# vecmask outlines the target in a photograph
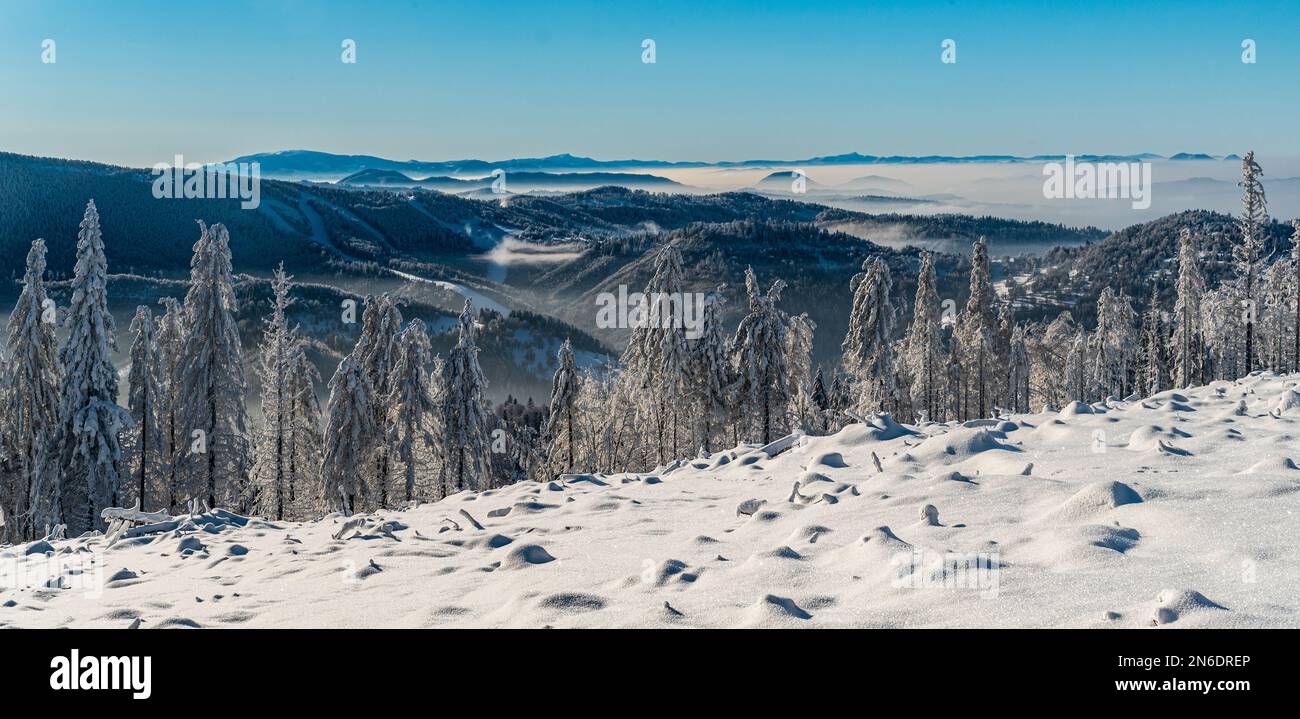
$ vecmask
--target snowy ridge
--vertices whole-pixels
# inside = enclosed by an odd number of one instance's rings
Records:
[[[789,438],[764,448],[748,445],[644,474],[568,475],[550,483],[523,483],[399,511],[298,523],[238,517],[221,511],[185,517],[170,531],[118,539],[108,548],[102,536],[49,540],[0,550],[0,563],[39,562],[47,556],[102,556],[104,585],[99,593],[47,587],[0,590],[0,626],[179,627],[443,627],[942,627],[1299,627],[1300,469],[1298,377],[1257,373],[1238,381],[1002,419],[910,427],[877,416],[827,437]],[[978,556],[992,583],[943,587],[941,556]]]

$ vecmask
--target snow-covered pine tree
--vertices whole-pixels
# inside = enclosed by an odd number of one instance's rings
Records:
[[[624,446],[622,428],[631,422],[628,418],[634,416],[629,412],[617,413],[610,408],[616,404],[625,410],[626,406],[615,399],[624,387],[609,372],[593,371],[580,374],[577,394],[575,418],[580,428],[577,434],[580,444],[575,461],[581,466],[591,467],[595,471],[609,472],[618,466],[627,466],[620,454]]]
[[[128,378],[128,409],[135,423],[131,435],[135,497],[142,511],[148,511],[161,504],[160,497],[149,494],[149,484],[159,484],[159,474],[164,461],[158,422],[162,391],[157,373],[159,362],[159,354],[152,311],[146,306],[138,306],[130,327],[134,339],[130,349],[130,368]]]
[[[378,435],[373,407],[375,398],[367,376],[354,352],[342,359],[329,383],[328,419],[324,436],[321,470],[321,507],[326,511],[337,510],[347,514],[362,510],[368,503],[368,469]]]
[[[735,374],[741,427],[766,445],[782,432],[791,397],[786,339],[787,323],[783,313],[775,306],[785,285],[784,281],[777,279],[765,294],[761,289],[752,268],[746,267],[746,284],[749,312],[740,322],[729,352]]]
[[[1293,308],[1293,323],[1294,341],[1291,356],[1291,372],[1300,372],[1300,219],[1292,220],[1293,233],[1290,239],[1292,246],[1290,257],[1291,274],[1291,300]]]
[[[902,337],[893,341],[891,349],[893,373],[890,384],[894,389],[890,393],[883,409],[891,415],[904,421],[915,422],[917,415],[911,400],[910,388],[913,383],[913,377],[908,364],[900,359],[906,357],[907,351],[907,337]],[[901,317],[903,313],[900,307],[899,316]]]
[[[1030,384],[1040,404],[1030,406],[1057,410],[1073,399],[1070,392],[1069,359],[1077,331],[1071,313],[1063,311],[1039,332],[1027,333],[1031,363]]]
[[[184,311],[177,298],[163,297],[158,301],[166,308],[156,324],[157,358],[158,364],[154,373],[159,383],[158,421],[160,446],[159,455],[162,460],[160,488],[160,502],[172,513],[178,512],[185,501],[181,488],[179,461],[184,432],[179,418],[185,401],[179,394],[179,363],[185,340]]]
[[[921,420],[941,421],[943,414],[942,407],[945,353],[942,342],[940,322],[941,312],[936,286],[936,278],[933,257],[929,252],[922,253],[913,310],[913,317],[906,341],[906,355],[903,361],[908,367],[912,382],[909,389],[913,406]]]
[[[579,380],[577,388],[575,419],[579,427],[577,434],[579,445],[575,452],[575,462],[580,462],[582,466],[592,467],[594,471],[600,471],[603,466],[603,460],[611,432],[606,422],[606,413],[604,409],[608,394],[608,389],[602,375],[592,371],[579,373]]]
[[[1009,303],[1000,303],[997,309],[997,329],[994,335],[994,356],[1002,370],[993,372],[992,395],[997,398],[995,405],[1000,404],[1010,407],[1016,404],[1011,375],[1012,368],[1010,362],[1011,342],[1017,325],[1013,309]]]
[[[245,402],[246,383],[242,348],[235,316],[238,310],[233,284],[228,231],[221,223],[209,227],[199,221],[201,233],[193,248],[190,287],[184,301],[186,335],[178,365],[178,396],[181,402],[181,465],[186,491],[206,501],[210,507],[232,506],[238,511],[248,513],[256,500],[256,490],[248,484],[250,449]]]
[[[45,291],[46,246],[42,239],[33,242],[27,257],[22,291],[8,320],[7,337],[11,358],[4,366],[4,409],[2,421],[3,433],[4,483],[0,504],[7,522],[0,529],[0,545],[35,538],[36,527],[31,523],[31,501],[40,451],[45,449],[58,421],[59,391],[61,367],[55,334],[57,314]]]
[[[558,353],[558,368],[554,374],[547,421],[544,432],[548,448],[547,464],[551,474],[575,471],[576,463],[575,413],[579,383],[579,379],[574,362],[574,355],[570,342],[566,339]]]
[[[457,343],[450,351],[444,367],[445,400],[443,410],[444,446],[448,454],[445,466],[445,482],[443,496],[466,490],[480,491],[491,488],[491,457],[488,436],[488,413],[484,405],[484,396],[487,383],[479,365],[474,318],[471,302],[467,299],[459,319],[459,335]]]
[[[1067,396],[1073,401],[1089,403],[1094,399],[1093,383],[1091,379],[1093,372],[1090,348],[1092,344],[1092,339],[1087,331],[1080,326],[1070,344],[1067,357],[1066,368],[1068,392]]]
[[[1008,346],[1007,361],[1008,365],[1007,382],[1008,409],[1013,412],[1030,412],[1030,379],[1032,370],[1025,326],[1016,324],[1012,330]]]
[[[1104,393],[1124,398],[1133,386],[1131,379],[1134,372],[1138,346],[1138,338],[1135,328],[1136,314],[1127,296],[1106,286],[1098,301],[1098,325],[1094,339],[1096,360],[1094,380]]]
[[[1294,274],[1288,260],[1278,259],[1262,272],[1259,292],[1260,300],[1260,313],[1257,319],[1257,364],[1279,374],[1286,372],[1290,362],[1290,342],[1292,335],[1292,309],[1290,305],[1293,290],[1291,286]]]
[[[792,396],[789,406],[789,418],[786,423],[787,427],[809,432],[815,429],[817,410],[812,397],[811,353],[816,323],[805,313],[795,316],[787,316],[786,349],[792,392]]]
[[[397,337],[402,328],[402,315],[394,299],[386,293],[379,296],[366,298],[363,313],[362,329],[354,352],[368,378],[375,398],[386,398],[390,395],[392,372],[399,351]],[[391,448],[389,444],[388,410],[380,400],[372,408],[375,413],[375,426],[382,432],[375,445],[371,485],[380,508],[388,508],[390,495],[389,486],[391,470]]]
[[[967,414],[973,412],[977,418],[987,417],[990,410],[996,373],[995,336],[997,329],[997,317],[994,305],[994,293],[992,288],[986,239],[982,236],[974,243],[971,262],[970,293],[965,310],[960,317],[958,331],[962,344],[962,354],[967,364],[965,371],[968,386],[973,395],[967,403]]]
[[[314,486],[321,462],[323,444],[321,407],[316,394],[316,386],[322,379],[316,367],[307,356],[307,343],[300,338],[291,351],[289,363],[290,370],[289,383],[290,389],[288,451],[288,502],[294,509],[294,516],[303,517],[311,511],[312,492],[306,490]]]
[[[1241,376],[1240,371],[1242,356],[1241,347],[1243,320],[1243,313],[1240,301],[1240,289],[1236,284],[1224,282],[1217,289],[1204,293],[1201,304],[1201,328],[1203,333],[1205,349],[1205,360],[1211,369],[1207,372],[1207,379],[1236,379]]]
[[[409,503],[415,499],[417,470],[421,463],[421,446],[426,453],[439,453],[436,438],[441,434],[437,425],[440,415],[441,402],[440,389],[429,374],[432,363],[430,341],[423,321],[417,318],[412,320],[398,335],[396,357],[388,384],[387,411],[388,443],[402,467],[404,501]]]
[[[696,415],[698,446],[706,452],[712,452],[714,436],[725,426],[731,410],[730,386],[732,381],[727,354],[727,337],[723,326],[722,309],[725,300],[720,292],[724,288],[720,287],[706,301],[702,319],[701,336],[692,343],[690,363],[690,386],[697,404]]]
[[[263,418],[261,431],[257,434],[252,473],[252,479],[265,510],[277,520],[285,519],[290,508],[290,477],[293,392],[292,367],[293,353],[299,342],[295,329],[289,326],[286,311],[293,302],[290,293],[292,277],[286,274],[282,262],[273,275],[271,282],[272,295],[270,312],[263,321],[263,335],[256,369],[261,385],[261,410]]]
[[[31,500],[34,529],[38,532],[64,522],[71,537],[104,526],[99,513],[105,508],[120,504],[122,492],[120,432],[132,425],[129,413],[117,404],[118,378],[111,354],[116,348],[113,318],[107,307],[107,266],[96,205],[91,199],[81,222],[70,304],[63,323],[68,334],[60,353],[63,375],[57,425],[47,450],[38,461],[39,471]]]
[[[1199,257],[1199,238],[1188,228],[1181,228],[1179,240],[1179,272],[1176,289],[1176,298],[1173,315],[1173,329],[1171,350],[1173,354],[1173,383],[1175,387],[1184,388],[1204,381],[1202,362],[1201,302],[1205,291],[1205,282],[1201,271]]]
[[[856,408],[861,412],[880,412],[887,408],[895,392],[892,344],[893,329],[898,314],[892,298],[892,278],[888,265],[878,255],[865,259],[861,271],[851,281],[852,302],[847,333],[841,347],[845,372],[853,378],[857,393]]]
[[[1166,355],[1166,347],[1167,339],[1163,314],[1160,309],[1157,286],[1153,281],[1149,309],[1143,316],[1140,332],[1141,352],[1141,364],[1135,388],[1140,394],[1149,395],[1157,393],[1168,387],[1168,367]]]
[[[944,384],[946,395],[946,406],[945,413],[947,417],[958,419],[965,417],[968,410],[967,398],[968,394],[967,388],[968,380],[965,371],[965,359],[961,339],[958,333],[958,328],[955,324],[949,331],[947,363]]]
[[[633,329],[623,360],[626,381],[637,382],[642,389],[639,412],[650,420],[645,424],[652,436],[646,442],[655,444],[657,461],[663,463],[681,457],[680,437],[681,409],[684,405],[689,355],[685,323],[687,298],[683,293],[683,260],[679,250],[674,244],[667,244],[656,254],[654,275],[646,286],[644,292],[649,308],[643,322]]]
[[[1258,310],[1257,288],[1260,269],[1260,259],[1264,249],[1264,228],[1269,224],[1264,189],[1260,178],[1262,171],[1254,156],[1254,152],[1250,150],[1242,160],[1242,181],[1238,184],[1243,190],[1243,211],[1238,223],[1242,241],[1233,247],[1233,255],[1240,295],[1239,299],[1246,307]],[[1255,370],[1254,336],[1255,311],[1247,311],[1244,318],[1244,374]]]

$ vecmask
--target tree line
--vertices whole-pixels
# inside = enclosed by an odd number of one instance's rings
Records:
[[[1066,311],[1049,320],[1022,322],[994,290],[984,238],[973,244],[967,303],[960,309],[938,297],[934,255],[922,253],[908,324],[889,264],[879,255],[868,256],[850,283],[851,305],[840,365],[828,371],[811,363],[814,321],[780,309],[783,280],[763,286],[751,268],[745,274],[745,312],[733,332],[723,324],[723,286],[708,293],[697,334],[676,322],[635,326],[617,367],[580,368],[568,340],[560,347],[549,403],[540,408],[510,400],[492,411],[478,357],[479,324],[468,301],[458,319],[456,344],[442,357],[433,354],[424,322],[403,320],[400,300],[387,294],[365,298],[358,339],[329,380],[326,407],[316,400],[321,377],[307,357],[308,342],[286,318],[294,282],[280,267],[272,276],[272,295],[254,365],[260,385],[261,420],[254,427],[247,415],[245,361],[238,333],[228,230],[201,222],[185,298],[162,298],[160,315],[141,305],[132,320],[125,408],[119,405],[115,327],[107,308],[107,266],[96,206],[89,202],[80,225],[70,305],[57,309],[45,292],[46,244],[36,239],[28,252],[22,290],[10,317],[0,385],[0,542],[103,529],[99,514],[105,507],[139,505],[144,511],[225,507],[281,519],[306,519],[329,512],[368,512],[528,478],[545,481],[565,472],[638,472],[748,442],[769,443],[793,431],[823,435],[874,412],[913,422],[963,421],[1237,378],[1259,369],[1300,372],[1300,220],[1289,257],[1263,256],[1267,209],[1258,166],[1250,152],[1243,161],[1243,208],[1232,247],[1233,274],[1211,289],[1205,281],[1203,239],[1186,227],[1180,232],[1174,305],[1162,308],[1154,281],[1148,310],[1139,315],[1130,296],[1108,287],[1100,294],[1095,327],[1085,328]],[[687,275],[676,242],[658,249],[646,297],[682,297]]]
[[[445,359],[431,356],[429,336],[421,319],[403,323],[398,300],[388,295],[365,298],[359,339],[329,381],[329,402],[322,412],[315,389],[322,379],[306,355],[310,345],[287,320],[292,280],[281,267],[273,274],[271,309],[265,320],[255,366],[261,386],[261,424],[249,425],[245,360],[239,337],[228,231],[223,225],[199,223],[200,237],[193,247],[189,288],[183,300],[163,297],[158,317],[147,305],[138,307],[131,323],[126,407],[119,406],[119,377],[111,359],[118,342],[107,296],[107,267],[98,211],[92,199],[80,224],[69,307],[57,309],[45,289],[46,249],[43,239],[33,242],[27,256],[23,286],[7,326],[8,353],[0,367],[0,405],[0,541],[20,541],[61,533],[76,535],[104,527],[99,513],[106,507],[132,506],[175,513],[209,507],[297,520],[332,511],[366,511],[497,484],[488,447],[494,417],[484,395],[486,382],[478,363],[474,314],[468,301],[460,315],[458,340]],[[56,330],[67,333],[59,345]]]
[[[999,300],[991,279],[987,243],[982,237],[973,244],[967,303],[960,309],[939,299],[934,255],[922,253],[909,324],[888,263],[879,256],[868,257],[850,283],[852,300],[840,367],[811,369],[808,352],[816,326],[807,316],[786,314],[777,306],[785,284],[778,279],[765,292],[751,269],[746,274],[748,312],[730,336],[720,324],[721,292],[710,294],[700,338],[688,340],[681,328],[635,328],[617,370],[581,371],[573,366],[571,353],[561,350],[544,436],[545,456],[538,458],[534,475],[551,477],[560,472],[642,470],[745,441],[767,443],[791,431],[820,434],[836,431],[855,416],[884,412],[910,422],[958,421],[1149,393],[1243,376],[1257,370],[1300,372],[1300,220],[1294,222],[1290,256],[1264,255],[1268,217],[1260,167],[1250,152],[1242,162],[1243,207],[1231,245],[1233,272],[1210,288],[1202,268],[1217,258],[1207,256],[1206,239],[1188,227],[1180,230],[1173,306],[1163,306],[1155,277],[1146,311],[1138,314],[1132,297],[1110,287],[1102,289],[1094,328],[1083,327],[1068,310],[1041,321],[1017,321],[1012,302]],[[646,296],[672,297],[683,290],[681,255],[671,243],[658,251],[655,274],[645,288]]]

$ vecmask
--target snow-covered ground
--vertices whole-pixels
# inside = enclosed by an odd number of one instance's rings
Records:
[[[1132,401],[1070,407],[1061,412],[915,429],[880,419],[784,449],[741,448],[650,475],[569,476],[559,482],[522,484],[402,511],[300,524],[202,514],[170,532],[119,541],[106,550],[102,536],[0,549],[8,569],[63,560],[99,561],[102,586],[70,573],[53,582],[68,587],[0,590],[0,625],[30,627],[99,626],[296,627],[937,627],[1300,627],[1300,440],[1300,400],[1295,378],[1265,375]]]

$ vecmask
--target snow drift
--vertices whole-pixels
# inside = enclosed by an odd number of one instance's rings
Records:
[[[153,527],[0,548],[7,583],[0,592],[0,625],[14,627],[835,627],[1252,627],[1300,625],[1300,521],[1300,474],[1292,460],[1300,419],[1292,410],[1294,378],[1265,376],[1149,398],[975,423],[905,427],[880,416],[831,436],[729,450],[645,474],[575,474],[478,493],[462,493],[435,504],[350,518],[334,515],[309,523],[273,522],[218,511],[167,519]]]

